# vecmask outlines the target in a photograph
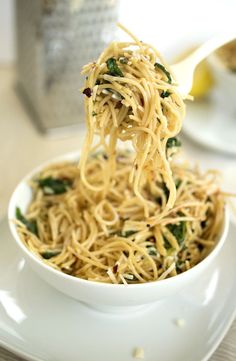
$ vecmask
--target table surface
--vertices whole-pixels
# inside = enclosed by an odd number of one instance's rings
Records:
[[[0,187],[0,219],[6,214],[7,206],[11,193],[20,179],[33,168],[43,162],[58,155],[79,149],[83,141],[84,129],[67,136],[62,135],[53,138],[40,134],[32,122],[17,96],[14,89],[15,79],[14,67],[10,66],[0,67],[0,76],[1,80],[0,85],[0,142],[1,146],[0,169],[1,178]],[[185,153],[194,160],[203,160],[212,167],[215,166],[220,169],[233,163],[235,164],[235,159],[218,154],[193,144],[186,138],[184,142]],[[221,344],[209,361],[236,361],[236,321],[235,321]],[[17,356],[0,347],[0,361],[23,361]],[[8,164],[8,159],[11,159],[11,168]]]

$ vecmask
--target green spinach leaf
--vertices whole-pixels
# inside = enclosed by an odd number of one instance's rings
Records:
[[[117,235],[121,237],[127,238],[132,235],[138,232],[133,230],[129,230],[124,232],[122,231],[118,232]]]
[[[40,188],[42,188],[44,192],[44,194],[48,195],[59,194],[65,193],[71,186],[72,185],[72,181],[68,179],[62,179],[56,178],[49,177],[41,179],[38,181]]]
[[[181,146],[181,142],[178,138],[174,137],[173,137],[171,139],[170,137],[167,141],[166,146],[168,148],[176,147],[180,147]]]
[[[164,90],[161,94],[161,97],[164,98],[169,97],[171,94],[171,92],[167,90],[165,92]]]
[[[19,207],[17,207],[16,210],[16,217],[19,221],[23,223],[29,231],[37,236],[38,236],[38,233],[37,224],[35,220],[27,220],[23,215]]]
[[[160,69],[166,76],[168,80],[169,85],[170,84],[172,83],[172,79],[169,71],[167,71],[167,69],[161,64],[157,62],[154,64],[154,67]]]
[[[117,64],[116,59],[114,58],[109,58],[106,62],[108,70],[108,74],[112,76],[124,77],[122,76],[124,76],[121,70]]]
[[[182,245],[185,239],[187,229],[186,226],[186,222],[184,221],[182,221],[176,224],[171,224],[167,225],[167,227],[172,234],[173,234],[177,241],[180,246]]]
[[[46,251],[41,253],[41,256],[45,259],[49,259],[56,256],[61,253],[61,250],[48,250]]]
[[[147,247],[148,254],[152,256],[156,256],[157,255],[157,251],[156,247],[152,246],[147,246],[146,249]]]

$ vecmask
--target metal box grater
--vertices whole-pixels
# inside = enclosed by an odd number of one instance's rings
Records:
[[[53,130],[72,126],[84,121],[83,97],[79,91],[83,84],[84,78],[80,75],[81,67],[88,62],[95,59],[108,43],[114,39],[115,26],[118,16],[119,0],[16,0],[17,75],[17,87],[33,118],[44,132],[49,132]]]

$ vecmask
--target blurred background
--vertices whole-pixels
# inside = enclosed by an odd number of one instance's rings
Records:
[[[0,171],[4,176],[0,183],[0,217],[4,215],[9,197],[17,182],[32,168],[53,156],[79,149],[82,144],[84,132],[84,121],[83,98],[80,92],[83,82],[80,72],[82,65],[96,57],[112,39],[124,39],[125,35],[118,31],[115,26],[117,21],[121,22],[141,39],[154,45],[170,63],[182,58],[207,39],[225,32],[236,31],[235,22],[236,4],[235,0],[200,0],[196,1],[182,0],[176,1],[148,0],[9,0],[0,2],[0,142],[1,146]],[[192,94],[195,98],[195,103],[189,103],[183,131],[186,137],[184,142],[188,155],[195,159],[209,159],[212,166],[222,160],[221,164],[232,163],[236,154],[236,143],[234,139],[236,132],[236,113],[234,97],[236,83],[234,71],[221,64],[219,68],[213,57],[200,65],[196,73]]]

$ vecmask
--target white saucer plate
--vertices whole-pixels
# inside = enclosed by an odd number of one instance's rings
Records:
[[[184,120],[183,127],[183,132],[189,137],[198,143],[203,145],[206,147],[228,154],[236,155],[236,143],[235,139],[236,133],[236,115],[224,108],[222,104],[217,103],[213,97],[205,100],[192,102],[188,102],[186,119]]]
[[[218,346],[234,318],[236,305],[236,286],[235,282],[236,262],[236,227],[231,226],[229,236],[221,252],[208,271],[197,284],[185,290],[175,297],[154,305],[142,311],[123,314],[104,314],[94,310],[60,293],[42,281],[27,265],[19,254],[15,244],[9,232],[7,223],[4,219],[0,224],[0,345],[30,360],[55,361],[134,361],[133,352],[136,347],[144,348],[144,361],[206,361]],[[176,325],[177,319],[181,319],[182,328]]]

